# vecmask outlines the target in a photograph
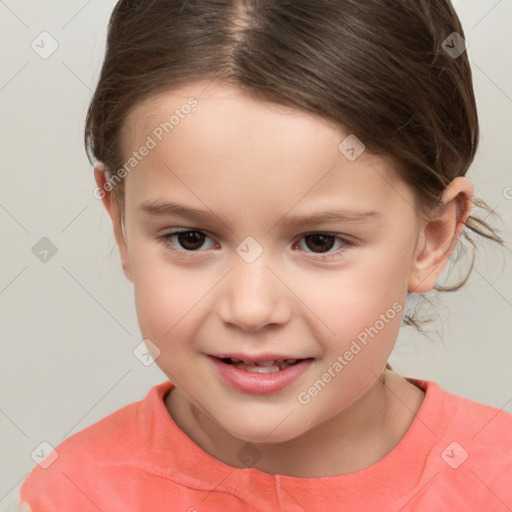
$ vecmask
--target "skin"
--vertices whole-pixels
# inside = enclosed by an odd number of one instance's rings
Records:
[[[474,188],[466,178],[458,177],[445,189],[440,206],[426,218],[413,208],[414,192],[398,177],[389,159],[364,152],[353,162],[348,160],[337,147],[350,134],[317,116],[258,100],[232,85],[218,81],[208,86],[202,81],[151,98],[136,106],[125,121],[122,144],[126,155],[143,145],[148,135],[192,96],[199,103],[125,178],[124,218],[112,192],[105,193],[103,203],[111,217],[125,275],[133,282],[138,319],[143,338],[151,340],[161,352],[155,361],[176,387],[166,398],[166,406],[177,425],[208,454],[233,467],[243,467],[236,452],[249,441],[262,455],[255,468],[268,473],[302,477],[338,476],[371,466],[391,451],[405,435],[422,403],[424,392],[385,367],[399,332],[403,309],[307,404],[300,403],[297,395],[311,387],[367,326],[371,326],[396,303],[404,306],[408,292],[422,293],[431,289],[443,270],[469,213]],[[228,387],[220,378],[207,355],[219,352],[257,354],[272,352],[299,358],[315,358],[306,372],[284,389],[270,395],[250,395]],[[381,216],[364,222],[330,221],[316,225],[284,223],[293,215],[307,215],[336,208],[377,211]],[[216,215],[214,221],[150,215],[140,210],[145,201],[178,202],[186,206],[209,210]],[[175,252],[160,237],[178,227],[202,231],[196,251],[187,251],[186,239],[174,237]],[[235,250],[250,235],[264,251],[253,263],[247,263]],[[337,241],[318,246],[304,235],[312,233],[333,233],[355,243],[348,247]],[[106,174],[101,163],[94,169],[98,188],[105,187]]]

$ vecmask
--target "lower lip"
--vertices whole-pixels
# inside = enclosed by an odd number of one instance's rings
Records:
[[[222,379],[230,386],[238,390],[246,393],[262,395],[274,393],[284,388],[293,382],[307,370],[312,362],[312,359],[303,360],[283,370],[277,372],[265,373],[250,372],[236,368],[232,365],[224,363],[219,359],[213,356],[209,356],[216,367]]]

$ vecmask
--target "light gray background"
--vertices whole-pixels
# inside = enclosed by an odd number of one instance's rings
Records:
[[[132,353],[141,340],[134,307],[132,286],[123,276],[106,212],[92,194],[94,187],[92,168],[85,157],[82,140],[86,109],[97,80],[104,51],[107,22],[116,1],[49,1],[0,0],[0,27],[3,38],[0,75],[1,133],[0,165],[2,176],[0,195],[1,262],[0,293],[2,355],[0,359],[0,437],[1,441],[0,508],[6,505],[35,463],[30,454],[43,440],[55,447],[65,438],[131,402],[143,398],[151,386],[166,379],[155,364],[145,368]],[[429,328],[439,334],[428,339],[404,327],[390,361],[401,374],[436,381],[448,391],[512,412],[512,275],[510,255],[489,244],[479,254],[473,275],[463,290],[443,298],[440,320]],[[503,236],[512,244],[512,165],[511,141],[512,98],[511,47],[512,0],[456,0],[454,4],[464,25],[473,72],[481,125],[480,151],[469,173],[477,195],[484,198],[503,218]],[[42,59],[30,46],[43,30],[49,32],[60,46],[48,59]],[[48,237],[59,250],[46,264],[37,259],[31,249],[43,237]]]

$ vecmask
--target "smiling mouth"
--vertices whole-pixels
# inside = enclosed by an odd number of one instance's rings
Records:
[[[231,358],[218,358],[224,363],[232,366],[238,369],[254,373],[272,373],[282,371],[306,359],[297,359],[277,360],[253,362],[246,362],[239,359]]]

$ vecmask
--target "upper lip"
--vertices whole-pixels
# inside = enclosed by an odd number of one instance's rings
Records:
[[[239,353],[218,353],[216,354],[209,354],[213,357],[221,359],[237,359],[249,363],[276,361],[308,359],[301,357],[270,353],[266,353],[257,355],[251,355]]]

